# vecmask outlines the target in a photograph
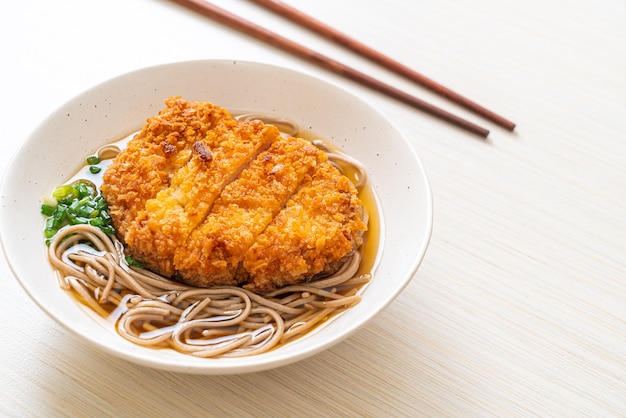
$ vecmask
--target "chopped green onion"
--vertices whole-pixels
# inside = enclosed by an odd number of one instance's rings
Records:
[[[54,198],[58,201],[60,201],[67,198],[71,198],[75,192],[74,187],[71,185],[66,185],[58,187],[53,191],[52,196]]]
[[[45,224],[44,235],[46,239],[46,243],[49,244],[51,238],[57,233],[59,229],[67,225],[85,224],[89,224],[99,228],[108,235],[114,234],[115,232],[106,201],[98,192],[93,184],[88,181],[80,180],[72,184],[58,187],[52,192],[52,198],[43,199],[46,202],[56,202],[56,207],[46,203],[42,204],[41,209],[41,213],[47,217]]]
[[[74,187],[80,199],[87,197],[94,197],[96,196],[96,192],[94,188],[91,183],[80,181],[74,185]]]
[[[52,227],[55,229],[59,229],[63,224],[67,217],[68,212],[68,208],[66,206],[62,205],[58,205],[53,215],[48,219],[52,219]]]
[[[58,205],[58,201],[50,195],[44,195],[43,198],[43,204],[44,204],[53,208],[54,208]]]
[[[124,257],[126,262],[130,267],[134,267],[143,268],[145,264],[135,259],[128,255]]]
[[[89,157],[88,158],[87,156],[86,161],[88,165],[93,165],[97,164],[101,162],[101,160],[98,156],[94,155]]]
[[[44,215],[48,216],[52,216],[54,213],[56,208],[52,206],[46,204],[42,204],[41,207],[41,213]]]
[[[103,226],[98,228],[104,232],[104,233],[108,235],[112,235],[115,234],[115,229],[110,225],[106,226]]]
[[[54,226],[54,218],[51,217],[46,219],[45,225],[44,234],[46,238],[50,238],[52,237],[58,232],[58,228]]]

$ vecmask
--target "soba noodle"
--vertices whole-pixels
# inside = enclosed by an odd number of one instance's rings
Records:
[[[360,297],[357,292],[361,285],[369,281],[369,274],[355,275],[359,267],[361,256],[357,251],[334,276],[307,283],[288,286],[267,294],[259,295],[242,288],[227,286],[207,288],[197,288],[172,281],[147,270],[129,266],[125,261],[122,244],[95,227],[88,225],[73,225],[62,228],[51,240],[48,250],[49,260],[59,274],[59,283],[62,288],[75,291],[85,304],[102,316],[117,324],[119,335],[138,345],[153,347],[171,347],[180,352],[200,357],[236,357],[262,353],[302,335],[332,315],[358,303]]]
[[[360,302],[359,289],[371,279],[369,274],[358,274],[362,256],[360,252],[355,252],[335,275],[305,283],[287,286],[267,294],[256,294],[243,288],[228,286],[198,288],[173,281],[145,269],[129,265],[125,258],[123,244],[114,236],[110,236],[93,226],[83,224],[62,227],[49,242],[48,257],[55,270],[60,287],[73,292],[84,304],[116,326],[118,333],[127,340],[142,346],[158,348],[172,348],[182,353],[208,358],[248,356],[263,353],[307,333],[332,316]],[[314,144],[327,152],[331,161],[341,169],[348,166],[356,187],[362,187],[366,181],[365,169],[352,158],[332,151],[322,141],[312,140]],[[298,128],[295,123],[286,119],[271,119],[266,116],[246,114],[238,116],[243,119],[255,118],[278,125],[285,135],[298,135]],[[97,155],[102,160],[112,159],[121,150],[116,144],[101,147]],[[364,207],[364,217],[369,216]]]

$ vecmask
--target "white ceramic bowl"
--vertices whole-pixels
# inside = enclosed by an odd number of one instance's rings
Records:
[[[2,184],[0,212],[0,234],[8,261],[23,288],[40,307],[63,326],[103,351],[135,363],[172,371],[208,374],[226,374],[258,371],[288,364],[320,352],[352,334],[388,305],[412,279],[426,251],[432,227],[432,202],[430,188],[423,166],[405,138],[388,120],[362,100],[331,84],[301,73],[269,65],[247,62],[205,60],[170,64],[138,70],[102,83],[74,98],[47,118],[26,141],[10,163]],[[121,337],[102,319],[89,313],[58,287],[46,257],[42,233],[43,219],[39,212],[42,197],[75,173],[86,157],[99,147],[139,129],[146,119],[162,109],[165,98],[178,95],[189,100],[209,101],[230,109],[247,110],[287,117],[340,147],[365,165],[379,201],[382,232],[378,256],[372,281],[364,291],[360,303],[306,337],[267,353],[246,358],[202,359],[167,350],[155,350],[134,345]]]

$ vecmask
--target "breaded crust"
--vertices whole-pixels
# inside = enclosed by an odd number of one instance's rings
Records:
[[[362,221],[362,207],[356,190],[347,178],[328,162],[326,154],[306,140],[282,137],[277,128],[257,120],[244,122],[236,120],[224,109],[207,102],[188,102],[180,98],[170,98],[159,115],[150,119],[105,171],[102,192],[108,203],[115,227],[129,254],[156,272],[198,286],[225,285],[244,285],[256,291],[266,291],[334,270],[361,245],[363,232],[366,228]]]
[[[362,205],[351,182],[330,163],[323,163],[309,182],[302,186],[254,243],[246,254],[242,265],[249,276],[248,284],[244,287],[257,292],[270,291],[285,285],[296,283],[316,275],[334,272],[362,243],[362,236],[365,226],[362,221]]]
[[[307,176],[313,175],[321,163],[327,160],[326,155],[308,141],[294,138],[280,138],[270,148],[262,153],[241,173],[237,179],[226,186],[204,222],[191,233],[185,244],[177,249],[174,260],[178,276],[187,282],[199,286],[207,286],[219,284],[238,284],[247,276],[240,271],[241,263],[247,251],[261,233],[278,213]]]
[[[172,178],[179,169],[187,164],[191,157],[193,144],[200,138],[204,137],[221,121],[230,118],[229,113],[223,108],[207,103],[191,103],[178,98],[171,98],[166,101],[166,107],[157,116],[149,118],[137,135],[129,141],[127,148],[116,157],[115,162],[105,171],[101,190],[110,207],[112,218],[119,234],[123,236],[140,212],[145,209],[146,201],[156,196],[158,192],[169,186]]]
[[[174,174],[168,187],[158,192],[155,197],[146,201],[145,210],[139,211],[136,218],[127,231],[125,238],[132,255],[142,260],[149,259],[149,266],[169,276],[176,272],[173,262],[173,257],[177,247],[185,243],[188,236],[204,219],[225,186],[233,180],[248,162],[281,135],[276,128],[264,125],[258,121],[239,123],[231,119],[225,119],[216,125],[213,131],[208,132],[206,137],[200,138],[194,143],[191,160]]]

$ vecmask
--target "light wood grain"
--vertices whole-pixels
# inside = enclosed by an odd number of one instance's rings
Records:
[[[368,44],[490,108],[505,114],[519,123],[515,135],[493,126],[491,140],[485,144],[414,110],[210,22],[166,1],[50,2],[31,0],[0,5],[0,38],[4,63],[1,81],[2,147],[0,165],[3,171],[20,142],[50,111],[82,90],[115,75],[151,64],[197,58],[233,58],[274,63],[310,73],[341,85],[370,101],[406,134],[427,167],[434,195],[435,221],[431,245],[417,275],[395,302],[352,338],[319,355],[277,370],[238,376],[189,376],[142,368],[99,353],[48,318],[23,292],[4,259],[0,260],[2,336],[0,347],[0,416],[626,416],[626,408],[626,148],[626,4],[621,0],[576,1],[555,0],[516,2],[443,0],[439,2],[292,0],[286,2]],[[476,121],[470,115],[391,74],[246,2],[221,1],[217,4],[434,103]]]

